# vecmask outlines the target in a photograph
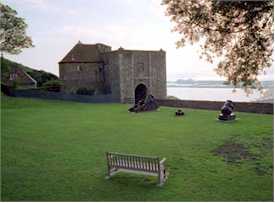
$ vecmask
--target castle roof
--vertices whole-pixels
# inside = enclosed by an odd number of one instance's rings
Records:
[[[107,51],[101,48],[104,47],[108,49],[110,49],[112,48],[108,46],[103,44],[84,44],[80,42],[78,42],[67,54],[59,63],[90,63],[101,62],[102,60],[100,55],[102,52],[106,52]]]

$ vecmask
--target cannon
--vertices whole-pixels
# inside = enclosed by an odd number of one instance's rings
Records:
[[[136,113],[146,111],[152,111],[158,109],[159,106],[158,105],[156,101],[153,96],[154,95],[149,95],[144,99],[140,100],[132,107],[127,110],[130,112],[134,112]]]
[[[221,114],[219,114],[218,119],[222,121],[227,121],[234,120],[236,119],[236,115],[233,112],[234,107],[234,103],[231,100],[227,100],[224,104],[221,109]]]
[[[183,116],[184,114],[184,112],[180,109],[179,109],[175,112],[175,116]]]

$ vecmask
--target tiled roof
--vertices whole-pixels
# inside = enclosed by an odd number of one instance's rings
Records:
[[[100,51],[98,47],[99,46],[102,44],[87,44],[77,43],[69,52],[59,63],[63,63],[84,62],[98,62],[102,61],[100,55],[101,52]],[[105,44],[104,46],[106,46]]]

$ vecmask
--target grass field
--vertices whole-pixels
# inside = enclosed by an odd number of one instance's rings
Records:
[[[202,110],[185,109],[186,116],[179,118],[174,117],[175,108],[161,107],[158,111],[136,114],[127,112],[128,105],[118,104],[86,104],[70,102],[23,99],[2,97],[1,114],[1,150],[2,190],[1,196],[4,201],[130,201],[273,201],[273,116],[248,113],[237,113],[238,120],[231,123],[221,123],[216,120],[218,112]],[[124,173],[118,174],[110,180],[105,180],[106,170],[105,151],[152,155],[156,155],[167,158],[166,166],[170,174],[167,183],[162,187],[156,187],[156,178]],[[249,158],[230,162],[212,152],[226,143],[239,143],[248,150]]]

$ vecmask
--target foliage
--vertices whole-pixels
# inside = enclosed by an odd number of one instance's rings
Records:
[[[167,14],[175,24],[174,31],[178,32],[182,35],[182,39],[177,42],[178,47],[184,46],[186,41],[193,43],[200,42],[202,50],[202,57],[205,57],[209,62],[213,62],[214,57],[220,60],[216,72],[220,75],[226,77],[229,82],[236,86],[238,83],[243,82],[242,85],[247,89],[254,86],[261,87],[256,77],[267,68],[272,65],[273,39],[273,0],[257,1],[245,1],[189,0],[163,0],[163,5],[165,5]]]
[[[7,201],[171,201],[273,201],[273,177],[272,173],[273,159],[273,148],[266,145],[264,140],[272,140],[266,142],[272,145],[273,129],[273,116],[250,113],[237,113],[239,120],[233,123],[220,123],[215,120],[219,112],[215,111],[184,109],[186,116],[179,118],[174,117],[175,108],[161,107],[159,111],[140,114],[131,114],[127,112],[128,105],[122,104],[92,104],[47,100],[2,97],[1,116],[1,200]],[[162,189],[156,186],[157,178],[125,173],[118,174],[110,180],[104,180],[107,171],[105,151],[109,151],[147,155],[155,155],[167,158],[166,166],[170,176]],[[222,157],[215,155],[211,152],[233,137],[232,141],[245,145],[251,153],[258,155],[256,160],[245,160],[236,165],[232,165],[225,162]],[[269,173],[262,175],[258,175],[257,166],[268,168]]]
[[[58,78],[57,76],[51,73],[46,72],[41,70],[36,70],[31,68],[15,62],[7,59],[5,58],[4,57],[2,61],[1,72],[1,81],[5,83],[9,78],[9,74],[12,67],[14,68],[18,68],[22,69],[37,81],[37,86],[40,87],[46,82],[50,80],[57,80]]]
[[[58,77],[55,75],[51,73],[43,71],[44,70],[37,70],[28,72],[27,73],[37,81],[37,85],[38,87],[43,86],[46,82],[54,80],[58,80]]]
[[[58,80],[50,80],[48,81],[44,83],[43,82],[42,88],[48,90],[46,91],[60,92],[63,85],[62,81]]]
[[[83,95],[94,95],[95,91],[96,90],[86,88],[84,87],[77,89],[76,94]]]
[[[32,41],[30,37],[26,35],[26,31],[27,25],[24,21],[24,19],[20,17],[17,17],[17,12],[13,9],[7,5],[0,3],[0,48],[1,52],[4,52],[12,54],[17,54],[21,52],[23,48],[28,48],[33,46]]]

